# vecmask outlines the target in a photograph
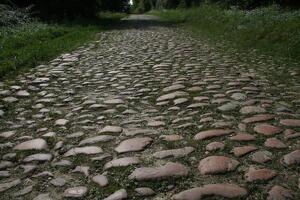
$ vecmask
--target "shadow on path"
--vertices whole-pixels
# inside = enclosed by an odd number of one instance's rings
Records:
[[[120,30],[125,29],[147,29],[155,27],[173,27],[175,26],[174,23],[167,22],[163,21],[161,21],[159,17],[150,15],[141,15],[133,14],[121,20],[119,23],[108,26],[109,29],[116,29]]]

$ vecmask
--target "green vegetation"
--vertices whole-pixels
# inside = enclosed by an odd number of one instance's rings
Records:
[[[257,49],[262,53],[277,57],[286,58],[293,61],[300,61],[300,11],[298,10],[292,11],[284,10],[276,6],[262,8],[258,8],[253,10],[225,9],[215,5],[210,5],[204,4],[199,7],[188,9],[159,10],[153,11],[150,13],[160,16],[165,20],[182,24],[192,30],[192,31],[213,41],[220,42],[236,48],[249,49]]]
[[[89,20],[87,21],[83,20],[74,22],[54,24],[51,24],[35,21],[19,24],[15,26],[1,27],[0,25],[0,77],[24,68],[33,67],[54,58],[63,52],[67,52],[72,50],[90,40],[94,39],[97,33],[105,29],[106,25],[115,23],[121,18],[125,16],[124,14],[107,13],[99,13],[99,19],[93,21]]]
[[[150,10],[159,9],[168,9],[185,8],[196,7],[205,3],[210,3],[218,5],[223,7],[224,8],[236,7],[240,9],[252,9],[263,6],[269,6],[275,4],[282,6],[280,7],[296,8],[300,8],[300,1],[290,0],[133,0],[134,5],[133,6],[132,10],[135,12],[146,12]]]
[[[29,8],[33,11],[32,13],[33,15],[42,19],[52,20],[71,19],[75,19],[79,17],[92,18],[96,16],[99,11],[104,12],[102,11],[124,12],[129,9],[129,0],[89,0],[85,1],[81,0],[2,0],[1,3],[7,5],[15,7],[23,8]]]

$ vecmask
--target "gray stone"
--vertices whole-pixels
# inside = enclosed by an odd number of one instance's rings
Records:
[[[115,159],[106,163],[104,166],[104,169],[108,169],[114,167],[125,167],[130,165],[134,165],[140,163],[140,161],[138,157],[125,157],[123,158]]]
[[[140,151],[142,150],[153,141],[153,139],[149,137],[145,137],[141,138],[134,138],[122,141],[115,149],[118,153],[123,153],[136,151]]]
[[[34,200],[52,200],[51,196],[50,198],[50,193],[43,193],[45,194],[40,194],[33,199]]]
[[[66,152],[63,156],[65,157],[74,156],[78,154],[88,154],[86,155],[95,154],[102,153],[103,151],[100,147],[94,146],[87,146],[85,147],[81,147],[73,148]]]
[[[169,162],[164,165],[159,167],[144,167],[135,169],[129,176],[129,179],[133,179],[139,181],[151,180],[155,180],[169,178],[183,177],[188,175],[188,169],[183,165],[179,163],[178,163]]]
[[[124,189],[120,189],[122,190],[119,190],[114,193],[108,197],[102,200],[119,200],[126,199],[128,195],[127,194],[126,190]]]
[[[39,139],[35,139],[24,142],[19,144],[14,147],[14,149],[19,150],[43,150],[48,149],[48,147],[47,143],[44,139],[38,138]]]
[[[7,190],[20,184],[21,182],[21,180],[19,179],[15,179],[17,180],[12,180],[14,181],[4,183],[0,183],[0,192],[3,192]]]
[[[64,197],[75,198],[79,198],[83,197],[87,194],[88,190],[87,187],[83,186],[77,186],[79,187],[75,187],[69,188],[65,190],[63,195]]]
[[[51,161],[52,159],[52,155],[50,154],[38,153],[40,154],[35,154],[28,156],[23,159],[23,162],[27,162],[40,161],[40,162]]]
[[[58,177],[59,178],[52,179],[50,182],[51,184],[57,187],[61,187],[65,185],[66,184],[66,180],[62,178]]]
[[[101,187],[104,187],[108,185],[108,180],[106,176],[102,175],[99,175],[92,177],[92,181],[97,184]]]
[[[136,188],[135,191],[136,192],[138,196],[151,196],[155,195],[155,193],[151,188],[143,187],[141,188]]]
[[[115,137],[110,135],[99,135],[101,136],[97,136],[85,139],[81,141],[80,141],[79,145],[81,146],[83,145],[87,145],[96,143],[101,142],[107,142],[112,140],[116,138]]]
[[[173,157],[177,158],[184,157],[188,155],[194,151],[195,149],[192,147],[186,147],[178,149],[165,150],[154,153],[153,155],[155,158],[159,158],[161,159],[169,157]]]

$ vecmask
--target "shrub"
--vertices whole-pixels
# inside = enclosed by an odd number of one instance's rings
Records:
[[[98,12],[103,10],[120,11],[126,11],[128,4],[129,0],[11,0],[6,4],[14,4],[20,7],[25,7],[30,5],[34,5],[34,10],[36,13],[36,15],[44,19],[67,19],[65,18],[71,19],[82,18],[82,17],[86,18],[90,18],[95,17]]]
[[[30,21],[31,17],[30,18],[30,13],[31,7],[24,8],[22,9],[14,7],[14,8],[8,5],[0,4],[0,26],[4,26],[9,27],[7,26],[12,26],[20,24],[23,24]]]

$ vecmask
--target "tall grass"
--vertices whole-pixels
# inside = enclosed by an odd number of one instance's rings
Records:
[[[17,70],[33,67],[58,56],[61,53],[70,51],[90,40],[94,39],[97,33],[104,30],[108,24],[112,24],[120,20],[125,14],[104,13],[99,14],[99,18],[93,21],[89,20],[77,20],[73,22],[66,22],[58,24],[48,24],[36,21],[33,21],[12,26],[0,27],[0,77],[19,71]]]
[[[246,11],[233,8],[227,10],[214,5],[203,5],[197,8],[156,11],[152,11],[153,14],[161,16],[164,19],[170,21],[184,24],[194,31],[216,41],[227,41],[229,45],[236,47],[250,49],[256,49],[266,54],[283,57],[288,59],[300,61],[300,11],[291,11],[283,10],[276,6],[254,9],[256,10]]]

